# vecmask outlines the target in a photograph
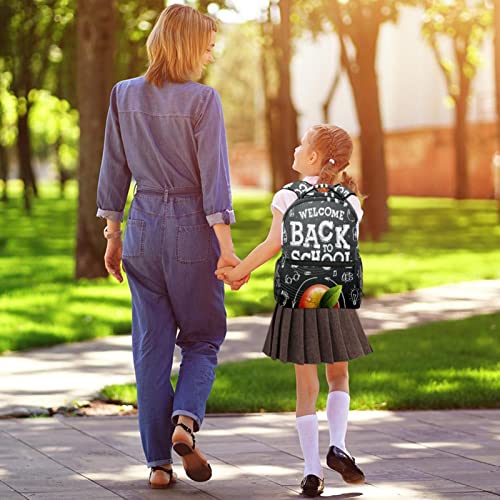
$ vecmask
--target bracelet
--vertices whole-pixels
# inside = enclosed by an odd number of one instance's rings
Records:
[[[122,234],[122,230],[120,230],[113,232],[109,232],[109,230],[107,226],[106,226],[103,231],[104,238],[108,240],[111,239],[115,239],[120,238]]]

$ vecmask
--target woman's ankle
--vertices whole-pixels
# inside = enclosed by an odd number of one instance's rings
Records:
[[[159,467],[163,468],[167,470],[172,470],[172,464],[163,464],[161,465],[155,466],[151,466],[151,469],[154,469],[155,467]],[[162,470],[160,469],[156,469],[160,471]]]
[[[182,424],[188,427],[192,430],[193,430],[194,426],[194,422],[192,418],[188,416],[183,415],[179,415],[177,420],[177,424]]]

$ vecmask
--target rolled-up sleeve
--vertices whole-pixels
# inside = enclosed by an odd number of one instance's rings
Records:
[[[123,220],[124,209],[126,202],[131,180],[131,173],[128,167],[121,134],[118,114],[117,97],[117,84],[112,88],[110,103],[106,123],[104,145],[97,192],[97,217],[101,217],[120,222]]]
[[[201,110],[196,121],[194,128],[203,198],[203,204],[206,217],[210,226],[218,223],[231,224],[236,221],[232,205],[226,135],[225,130],[222,108],[219,96],[214,89],[211,89],[201,106]]]

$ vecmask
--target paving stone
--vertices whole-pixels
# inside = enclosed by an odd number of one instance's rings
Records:
[[[497,454],[493,455],[484,455],[473,453],[469,453],[467,454],[467,458],[487,464],[492,465],[499,467],[500,467],[500,449]],[[487,451],[491,451],[493,450],[489,450]]]
[[[80,490],[64,490],[45,492],[23,493],[24,497],[35,500],[107,500],[120,498],[120,496],[110,491],[101,488],[102,491],[89,491],[88,489]]]
[[[468,471],[452,472],[447,472],[446,477],[452,480],[480,489],[490,491],[493,489],[500,489],[500,468],[496,468],[496,469],[483,472],[472,472]]]
[[[179,475],[179,484],[165,492],[150,490],[147,484],[148,471],[141,451],[136,417],[92,418],[79,419],[60,417],[43,422],[30,419],[19,420],[15,425],[6,420],[0,421],[0,478],[28,498],[59,500],[69,489],[75,494],[67,499],[88,498],[92,500],[118,497],[133,499],[180,498],[263,499],[297,498],[303,467],[293,414],[239,416],[208,418],[199,436],[200,447],[208,455],[214,471],[213,480],[206,483],[195,483],[186,478],[178,456],[174,454],[174,468]],[[349,448],[367,475],[367,485],[347,486],[337,473],[325,467],[326,491],[324,497],[340,498],[391,499],[491,498],[500,493],[500,467],[493,463],[499,445],[496,440],[473,436],[464,432],[463,447],[456,449],[456,433],[463,432],[457,420],[471,418],[469,414],[454,415],[456,430],[440,435],[441,441],[417,441],[416,429],[426,429],[426,424],[418,421],[424,412],[371,412],[369,416],[352,411],[353,417],[364,428],[356,432],[349,426]],[[328,441],[328,430],[322,422],[320,434],[325,454]],[[421,435],[427,439],[434,436],[434,429]],[[398,436],[413,434],[414,443]],[[447,412],[435,412],[434,418],[440,417]],[[488,422],[495,416],[489,412]],[[500,410],[495,413],[500,421]]]
[[[143,489],[133,489],[121,490],[119,493],[121,497],[130,500],[166,499],[171,500],[184,500],[187,498],[195,500],[214,500],[213,496],[207,494],[201,490],[189,487],[181,483],[179,483],[174,486],[166,490],[153,490],[148,487],[144,487]]]
[[[20,494],[13,490],[12,488],[2,481],[0,481],[0,499],[9,498],[24,498]],[[4,477],[5,473],[2,469],[2,465],[1,464],[3,463],[0,458],[0,471],[1,477]]]
[[[26,497],[14,491],[10,490],[8,491],[0,491],[1,495],[0,498],[3,500],[16,500],[23,499]]]
[[[408,481],[411,482],[431,481],[435,480],[435,476],[429,474],[421,471],[406,468],[395,470],[386,465],[385,467],[379,470],[372,470],[371,466],[362,467],[368,482],[373,484],[388,483],[399,483]]]

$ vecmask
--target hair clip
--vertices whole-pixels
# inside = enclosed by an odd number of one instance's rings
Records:
[[[330,159],[327,161],[333,165],[335,165],[335,160],[334,159]]]

